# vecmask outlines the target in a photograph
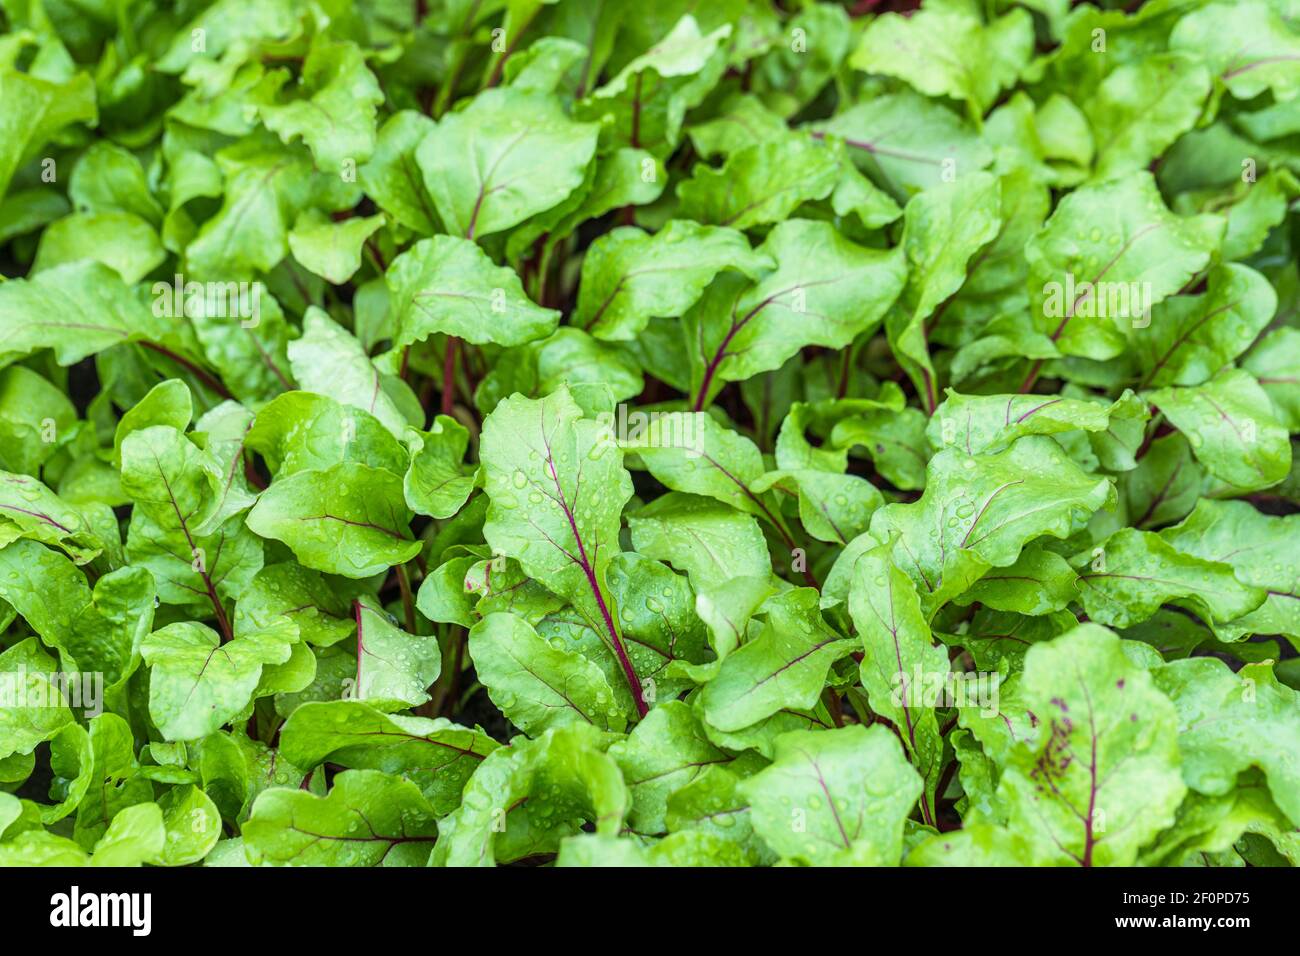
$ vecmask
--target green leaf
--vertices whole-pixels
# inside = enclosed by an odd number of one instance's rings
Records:
[[[754,832],[748,805],[737,790],[742,779],[722,766],[707,766],[688,783],[677,788],[668,798],[665,822],[670,831],[700,831],[720,838],[739,847],[749,865],[773,862],[775,857]]]
[[[1294,69],[1289,63],[1300,56],[1300,41],[1281,13],[1271,5],[1254,0],[1243,3],[1214,3],[1189,13],[1178,21],[1168,39],[1172,48],[1204,59],[1219,81],[1238,99],[1251,99],[1270,89],[1279,102],[1294,99],[1300,89]]]
[[[1126,528],[1107,538],[1096,550],[1074,557],[1081,600],[1090,618],[1111,626],[1124,627],[1146,620],[1164,603],[1182,605],[1215,625],[1233,621],[1260,606],[1266,596],[1262,590],[1239,582],[1231,566],[1191,556],[1175,549],[1156,533]]]
[[[207,307],[186,309],[205,356],[232,393],[240,400],[254,404],[293,388],[287,347],[296,330],[287,322],[280,306],[261,284],[252,284],[247,291],[247,298],[240,296],[237,311],[247,316],[234,322],[228,302],[225,308],[216,308],[210,315]],[[154,294],[165,291],[155,283]]]
[[[357,671],[353,697],[379,710],[399,710],[420,705],[429,699],[426,689],[435,683],[441,672],[441,653],[436,637],[405,634],[373,599],[354,601],[357,626]]]
[[[321,470],[346,462],[355,462],[403,476],[408,468],[408,455],[398,440],[374,415],[353,405],[340,403],[327,396],[305,391],[290,391],[278,396],[260,409],[244,440],[247,448],[260,454],[276,477],[282,479],[303,471]]]
[[[480,448],[485,490],[491,501],[482,533],[494,552],[514,558],[528,575],[559,596],[568,599],[617,654],[636,701],[640,702],[640,686],[628,660],[608,595],[604,572],[617,551],[621,511],[632,494],[631,480],[622,463],[622,454],[608,429],[582,417],[567,388],[561,388],[537,402],[516,395],[501,402],[485,422]]]
[[[404,477],[404,491],[407,504],[414,512],[440,518],[450,517],[458,511],[472,492],[476,482],[476,475],[469,472],[463,461],[469,438],[467,429],[449,416],[437,415],[429,432],[408,432],[408,442],[411,452],[411,464]]]
[[[1178,717],[1173,705],[1157,688],[1150,674],[1130,661],[1114,634],[1095,624],[1085,624],[1048,643],[1035,645],[1026,656],[1019,700],[1036,725],[1029,739],[1017,739],[1006,759],[998,794],[1009,810],[1009,827],[1031,843],[1036,863],[1132,866],[1140,847],[1173,822],[1174,813],[1186,790],[1179,772]]]
[[[61,265],[85,261],[98,261],[109,267],[128,284],[135,284],[163,263],[166,253],[153,227],[132,212],[75,213],[50,224],[42,234],[36,260],[32,268],[33,275]]]
[[[952,447],[974,454],[1000,451],[1024,435],[1055,435],[1081,430],[1093,433],[1106,431],[1116,419],[1146,419],[1146,407],[1133,393],[1127,391],[1110,406],[1087,400],[1033,395],[961,395],[948,388],[947,396],[927,425],[926,436],[935,448]]]
[[[751,249],[743,234],[733,229],[698,225],[685,220],[673,220],[653,236],[631,227],[616,229],[593,243],[584,257],[577,309],[573,322],[602,340],[625,340],[634,338],[652,317],[678,317],[693,305],[718,273],[731,269],[755,280],[773,264],[771,258]]]
[[[469,649],[477,673],[493,700],[514,723],[527,733],[535,736],[547,729],[583,721],[605,729],[622,729],[627,719],[617,705],[613,691],[599,668],[572,651],[554,647],[539,637],[534,629],[520,618],[504,613],[491,613],[470,630]]]
[[[600,120],[605,126],[602,140],[638,148],[646,148],[661,156],[667,155],[677,145],[685,113],[700,103],[718,81],[727,64],[723,44],[733,32],[732,26],[725,25],[704,34],[693,16],[688,14],[680,19],[670,32],[645,53],[630,62],[608,82],[595,90],[576,107],[577,116],[584,119]]]
[[[976,603],[995,610],[1028,615],[1044,615],[1062,610],[1079,596],[1075,572],[1064,558],[1052,551],[1032,545],[1025,548],[1015,563],[1007,567],[990,570],[971,586],[956,602],[960,604]]]
[[[1193,457],[1190,444],[1181,433],[1175,432],[1152,442],[1136,469],[1121,476],[1118,483],[1129,514],[1128,520],[1141,530],[1179,520],[1191,511],[1200,495],[1204,473]]]
[[[106,141],[100,141],[89,146],[79,159],[72,172],[68,185],[68,195],[79,210],[99,212],[116,211],[131,213],[155,226],[159,225],[163,217],[163,208],[151,192],[145,172],[139,160],[129,151]]]
[[[421,550],[421,543],[412,539],[409,525],[412,515],[405,503],[401,478],[392,473],[355,462],[345,462],[324,469],[301,471],[273,482],[246,517],[248,528],[260,536],[285,542],[305,567],[353,578],[365,578],[412,559]]]
[[[282,663],[289,658],[291,644],[297,640],[297,632],[292,626],[282,625],[222,643],[215,631],[194,622],[177,622],[147,635],[141,645],[141,654],[151,669],[148,713],[166,740],[193,740],[206,736],[230,721],[246,707],[260,679],[264,665]]]
[[[78,73],[61,83],[16,71],[7,62],[0,70],[0,101],[5,104],[0,123],[5,133],[0,151],[0,198],[4,195],[18,166],[34,155],[57,133],[70,124],[95,121],[97,117],[94,79],[88,73]]]
[[[866,480],[853,475],[838,475],[814,469],[797,469],[771,471],[756,483],[753,490],[761,492],[773,488],[798,497],[800,520],[809,534],[821,541],[844,545],[868,528],[870,516],[884,503],[881,493]]]
[[[466,786],[460,808],[439,823],[439,841],[431,861],[435,865],[462,866],[492,866],[499,858],[508,861],[538,852],[556,852],[560,838],[575,832],[584,821],[594,823],[597,833],[613,837],[619,832],[632,799],[615,760],[605,752],[613,738],[584,723],[549,730],[533,741],[517,738],[510,748],[500,748],[487,757]]]
[[[420,235],[426,235],[435,231],[439,221],[416,159],[416,151],[420,143],[434,128],[434,122],[415,110],[400,110],[388,118],[379,129],[371,158],[357,169],[358,179],[365,191],[391,219]]]
[[[331,208],[346,208],[355,203],[355,186],[341,177],[338,167],[317,171],[306,152],[280,147],[269,133],[234,143],[214,155],[224,183],[223,204],[216,214],[205,221],[184,251],[189,273],[222,281],[253,278],[256,273],[272,271],[288,253],[287,236],[298,216],[310,205],[321,204]]]
[[[1024,838],[1009,830],[988,823],[977,823],[965,826],[957,832],[934,835],[907,854],[905,864],[909,866],[1006,867],[1021,867],[1032,865],[1033,851]]]
[[[288,356],[294,377],[305,390],[328,396],[369,412],[399,438],[407,423],[395,400],[388,394],[381,374],[358,341],[319,309],[312,307],[307,312],[303,320],[304,335],[288,345]]]
[[[1272,417],[1268,397],[1250,373],[1240,369],[1226,369],[1206,383],[1192,387],[1158,389],[1147,396],[1187,438],[1197,459],[1211,474],[1244,491],[1256,490],[1277,483],[1288,473],[1291,463],[1291,450],[1286,430]]]
[[[767,618],[754,636],[724,659],[717,675],[705,687],[700,696],[704,717],[711,725],[723,731],[738,731],[784,709],[806,709],[816,706],[831,666],[851,652],[855,643],[836,632],[822,620],[818,607],[818,593],[812,588],[798,588],[769,599],[761,610]]]
[[[903,79],[927,96],[947,96],[967,102],[972,116],[979,117],[996,99],[1001,90],[1014,84],[1028,64],[1033,51],[1033,23],[1026,11],[1014,10],[985,26],[978,18],[955,6],[923,9],[911,16],[891,13],[875,18],[863,33],[860,44],[848,61],[855,68]]]
[[[69,505],[39,481],[28,476],[0,472],[0,540],[11,541],[20,538],[28,538],[59,548],[80,565],[88,562],[103,550],[103,544],[82,511]]]
[[[627,652],[637,674],[641,676],[649,703],[673,697],[690,686],[689,680],[678,677],[679,670],[706,662],[709,656],[706,624],[697,613],[696,594],[687,579],[675,573],[666,565],[633,552],[623,552],[611,562],[608,573],[609,586],[619,608],[620,623],[628,641]],[[614,661],[607,651],[602,654],[607,675],[613,673]]]
[[[1295,386],[1300,383],[1300,363],[1296,360],[1300,352],[1300,329],[1280,328],[1265,336],[1243,362],[1243,368],[1253,374],[1271,401],[1276,419],[1290,432],[1300,430],[1300,391]]]
[[[635,451],[652,475],[670,489],[713,498],[741,511],[772,519],[772,511],[750,487],[764,474],[763,458],[757,447],[746,438],[721,426],[708,413],[659,413],[641,420],[629,417],[626,437],[621,443],[625,449]]]
[[[441,718],[431,719],[381,712],[360,701],[335,701],[305,702],[292,713],[281,728],[279,753],[297,767],[313,768],[328,762],[348,768],[378,770],[403,776],[417,784],[437,815],[450,813],[459,805],[462,788],[485,757],[500,746],[483,732],[462,727]]]
[[[397,326],[394,344],[397,349],[421,341],[436,333],[451,334],[477,344],[492,342],[511,347],[548,336],[555,330],[560,314],[537,306],[526,295],[516,273],[508,267],[497,267],[473,242],[451,236],[438,236],[420,241],[395,260],[386,277],[390,295],[390,309]]]
[[[53,737],[74,720],[56,676],[57,662],[42,650],[39,640],[33,637],[19,642],[0,654],[0,680],[5,691],[6,706],[0,708],[0,754],[6,757],[16,754],[29,754],[39,744]]]
[[[62,391],[45,378],[23,366],[13,365],[0,371],[0,468],[29,475],[37,475],[41,466],[56,453],[58,436],[72,434],[78,416],[74,405]]]
[[[813,865],[894,865],[901,859],[904,822],[921,792],[921,782],[904,757],[896,738],[886,728],[854,726],[830,731],[795,731],[777,738],[774,764],[742,783],[739,791],[750,801],[754,829],[769,847],[786,859]]]
[[[735,94],[725,99],[715,118],[689,125],[687,132],[695,150],[702,156],[709,158],[719,156],[728,157],[750,145],[780,140],[787,136],[787,127],[783,118],[769,109],[759,98],[751,94]]]
[[[1229,566],[1238,580],[1249,587],[1263,590],[1266,594],[1265,602],[1235,624],[1252,634],[1281,634],[1300,640],[1300,600],[1296,585],[1300,573],[1289,546],[1300,523],[1296,516],[1276,517],[1263,514],[1246,502],[1202,499],[1180,524],[1162,531],[1160,536],[1178,551],[1196,558]]]
[[[947,107],[908,90],[876,97],[853,104],[824,123],[814,124],[821,134],[842,138],[856,164],[899,201],[942,182],[946,173],[960,175],[987,167],[993,159],[992,151],[974,130],[970,129]]]
[[[0,354],[9,361],[45,347],[53,350],[60,365],[73,365],[88,356],[120,344],[160,335],[164,327],[111,269],[94,261],[81,261],[48,269],[29,279],[0,283]]]
[[[839,349],[876,327],[903,287],[905,270],[899,255],[861,247],[845,239],[830,224],[793,219],[775,226],[760,250],[776,261],[776,268],[752,286],[730,273],[719,277],[683,319],[690,351],[696,410],[704,407],[725,383],[777,368],[806,344]]]
[[[944,750],[935,710],[948,686],[949,668],[947,649],[934,643],[914,583],[894,562],[892,555],[897,545],[885,544],[866,552],[855,562],[853,586],[849,596],[849,609],[865,650],[860,667],[861,681],[873,711],[891,721],[898,729],[910,760],[925,782],[921,803],[922,822],[933,825],[936,790]]]
[[[128,560],[146,566],[158,581],[160,598],[167,603],[200,607],[209,606],[221,621],[225,619],[220,600],[236,592],[262,567],[261,543],[245,529],[239,515],[214,528],[213,521],[219,518],[224,477],[215,458],[199,448],[172,426],[158,425],[129,433],[122,442],[122,489],[135,500],[127,541]]]
[[[1129,337],[1148,327],[1147,310],[1182,289],[1191,278],[1207,266],[1223,235],[1224,219],[1212,215],[1181,217],[1168,212],[1150,174],[1142,172],[1098,184],[1083,186],[1064,197],[1040,232],[1024,247],[1029,270],[1031,312],[1036,328],[1048,335],[1062,353],[1100,360],[1111,359],[1123,352]]]
[[[827,198],[839,179],[840,158],[834,149],[811,138],[791,135],[782,140],[757,144],[745,148],[730,156],[721,168],[697,167],[693,177],[679,183],[680,214],[708,224],[742,230],[769,223],[780,223],[802,203]]]
[[[1080,527],[1094,511],[1113,502],[1114,491],[1108,479],[1089,477],[1064,455],[1050,438],[1027,435],[997,454],[969,456],[952,447],[937,453],[929,463],[925,493],[915,504],[891,504],[874,513],[870,532],[881,543],[896,533],[900,536],[894,547],[895,562],[916,584],[928,616],[948,599],[965,591],[988,567],[1003,568],[1015,563],[1025,542],[1046,535],[1064,539]]]
[[[146,802],[127,807],[115,816],[104,834],[95,844],[91,862],[94,866],[119,867],[138,866],[158,859],[165,849],[167,832],[162,811],[157,803]]]
[[[300,136],[310,149],[320,170],[334,174],[355,173],[355,166],[370,158],[376,142],[375,118],[377,108],[385,99],[374,76],[367,67],[361,48],[349,41],[338,42],[320,35],[313,41],[304,63],[300,79],[301,97],[284,104],[261,106],[262,121],[287,144]]]
[[[242,636],[250,632],[271,628],[279,622],[291,622],[297,626],[302,641],[321,647],[327,647],[355,635],[355,622],[350,596],[337,579],[329,579],[294,562],[283,562],[262,567],[239,596],[233,622],[235,635]]]
[[[1139,862],[1144,865],[1192,865],[1209,862],[1208,854],[1230,854],[1229,859],[1251,860],[1254,855],[1248,851],[1250,834],[1263,837],[1294,865],[1298,849],[1291,824],[1260,785],[1248,776],[1242,786],[1223,797],[1205,797],[1198,794],[1190,795],[1180,808],[1177,821],[1152,847],[1145,851]]]
[[[183,785],[170,790],[159,799],[158,806],[162,811],[166,837],[161,851],[152,862],[165,866],[184,866],[200,861],[212,851],[221,835],[221,816],[215,804],[201,789],[192,785]]]
[[[423,866],[437,835],[434,812],[413,782],[373,770],[349,770],[337,775],[328,794],[323,797],[298,789],[271,788],[260,795],[242,832],[246,854],[253,865]]]
[[[975,171],[951,183],[942,183],[909,200],[905,209],[902,245],[908,264],[907,281],[898,306],[885,321],[889,344],[932,410],[935,403],[935,375],[926,344],[925,320],[960,289],[967,276],[968,264],[981,248],[997,237],[1001,225],[999,183],[996,177]]]
[[[471,239],[503,231],[559,204],[581,184],[596,147],[598,125],[571,121],[553,96],[509,88],[484,90],[465,110],[444,116],[418,147],[416,155],[427,188],[449,233]],[[545,163],[537,164],[536,157],[545,157]]]
[[[1095,96],[1089,99],[1085,108],[1098,148],[1095,164],[1095,177],[1106,179],[1144,169],[1181,135],[1192,129],[1200,117],[1203,104],[1210,91],[1211,78],[1206,66],[1189,57],[1172,53],[1158,55],[1118,66],[1103,80]]]
[[[1214,797],[1232,792],[1240,773],[1252,766],[1264,770],[1272,797],[1295,825],[1300,817],[1300,790],[1297,786],[1297,768],[1293,759],[1300,737],[1300,702],[1294,689],[1278,683],[1269,664],[1250,664],[1235,675],[1223,662],[1212,658],[1191,658],[1166,664],[1154,671],[1155,685],[1168,696],[1177,710],[1183,777],[1190,788]]]
[[[768,577],[772,566],[765,541],[755,519],[709,499],[687,494],[669,493],[630,515],[628,521],[634,548],[643,555],[667,562],[687,574],[697,592],[709,591],[734,577]]]
[[[361,266],[362,248],[369,238],[384,225],[384,216],[345,219],[341,222],[333,222],[320,214],[310,212],[299,217],[288,237],[288,244],[295,258],[309,271],[336,285],[345,284]]]
[[[1234,264],[1216,267],[1207,275],[1207,292],[1201,296],[1174,296],[1153,309],[1150,328],[1135,330],[1132,338],[1135,356],[1144,373],[1143,386],[1197,385],[1206,381],[1240,354],[1263,330],[1275,313],[1277,297],[1264,276],[1248,267]]]
[[[660,833],[666,829],[666,812],[674,794],[701,776],[708,768],[731,763],[735,758],[709,741],[689,705],[681,701],[671,700],[653,710],[626,738],[611,747],[609,753],[618,763],[633,797],[628,823],[639,833]]]

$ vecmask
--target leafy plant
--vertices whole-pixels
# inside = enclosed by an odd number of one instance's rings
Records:
[[[228,0],[0,4],[0,863],[11,865],[1264,865],[1300,863],[1300,491],[1291,436],[1300,429],[1300,301],[1295,204],[1300,188],[1300,15],[1289,1],[871,3]]]

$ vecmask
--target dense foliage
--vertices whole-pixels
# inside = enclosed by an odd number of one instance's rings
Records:
[[[1300,231],[1300,5],[1294,0],[1164,0],[1104,8],[1062,0],[815,3],[796,0],[0,0],[0,864],[213,865],[1293,864],[1300,861],[1300,491],[1290,435],[1300,429]]]

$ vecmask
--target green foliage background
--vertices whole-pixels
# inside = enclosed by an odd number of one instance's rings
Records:
[[[0,0],[0,797],[0,865],[1292,865],[1300,860],[1300,498],[1291,437],[1300,427],[1300,283],[1295,254],[1300,165],[1300,6],[1293,0],[1077,5],[1051,0],[903,4],[657,0]]]

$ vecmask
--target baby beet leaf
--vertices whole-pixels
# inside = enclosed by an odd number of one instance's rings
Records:
[[[1292,453],[1286,430],[1273,417],[1267,396],[1253,376],[1243,369],[1230,369],[1222,372],[1206,383],[1186,388],[1166,388],[1150,393],[1147,398],[1188,437],[1197,458],[1211,474],[1246,492],[1267,486],[1281,479],[1290,469]]]
[[[569,120],[556,97],[511,89],[489,89],[474,99],[468,109],[445,116],[419,146],[416,154],[426,186],[450,235],[475,240],[510,227],[565,200],[581,183],[595,150],[598,125]],[[546,158],[539,166],[537,157]]]
[[[605,729],[621,729],[627,721],[616,705],[614,694],[597,665],[577,653],[552,647],[526,622],[511,614],[495,613],[486,616],[470,631],[469,650],[478,672],[489,687],[494,701],[516,726],[534,735],[550,727],[562,726],[576,721],[589,723]]]
[[[353,600],[353,610],[357,636],[356,645],[357,666],[354,696],[379,710],[388,711],[418,706],[430,698],[425,690],[436,681],[441,671],[441,659],[437,642],[421,640],[400,630],[371,598]]]
[[[1230,565],[1240,583],[1265,590],[1266,601],[1239,623],[1250,633],[1277,633],[1300,639],[1300,594],[1296,593],[1297,557],[1287,544],[1300,530],[1297,516],[1273,517],[1262,514],[1245,502],[1217,502],[1202,498],[1185,521],[1160,533],[1178,551],[1206,560]]]
[[[576,723],[546,731],[538,737],[492,751],[469,781],[457,810],[438,824],[440,838],[430,861],[435,865],[464,866],[489,866],[526,856],[534,844],[529,838],[522,844],[511,832],[528,834],[542,822],[549,832],[546,845],[555,845],[559,834],[576,833],[581,819],[596,821],[596,832],[610,837],[619,833],[632,799],[616,760],[606,752],[611,736],[586,723]],[[543,806],[528,798],[542,792],[548,795]]]
[[[893,543],[872,549],[856,561],[854,587],[850,594],[849,607],[865,649],[861,669],[862,684],[873,710],[893,722],[912,761],[926,783],[921,802],[922,820],[933,823],[935,791],[942,763],[943,745],[934,708],[939,701],[935,688],[944,688],[949,672],[948,651],[934,644],[912,579],[890,561]]]
[[[684,702],[670,701],[657,708],[632,730],[626,739],[612,746],[609,753],[619,763],[632,795],[632,806],[628,820],[639,832],[660,833],[666,829],[665,814],[670,795],[697,778],[711,766],[724,766],[737,759],[708,740],[703,726]]]
[[[666,562],[687,573],[693,587],[701,593],[723,585],[733,578],[764,578],[771,573],[771,559],[766,542],[756,519],[706,497],[672,492],[627,517],[633,544],[639,553]]]
[[[304,334],[289,345],[288,356],[294,377],[304,390],[328,396],[368,412],[399,437],[408,422],[396,402],[385,390],[381,374],[358,341],[322,311],[312,308],[304,317]]]
[[[685,112],[699,103],[714,86],[727,64],[725,42],[734,30],[729,24],[703,34],[694,16],[687,14],[652,49],[632,61],[607,83],[578,105],[577,112],[582,118],[601,119],[606,123],[604,136],[622,145],[648,149],[659,155],[668,155],[678,143]]]
[[[1054,641],[1032,648],[1026,657],[1021,700],[1034,728],[1033,738],[1014,745],[998,791],[1008,807],[1012,828],[1031,839],[1038,859],[1092,865],[1131,865],[1139,847],[1170,823],[1186,789],[1179,771],[1177,714],[1171,702],[1155,687],[1150,674],[1129,661],[1116,635],[1097,625],[1083,625]]]
[[[1141,171],[1103,184],[1083,186],[1063,199],[1041,231],[1026,246],[1033,310],[1040,327],[1064,353],[1105,361],[1123,352],[1130,331],[1121,327],[1126,315],[1130,324],[1143,321],[1140,312],[1176,293],[1207,264],[1226,227],[1223,218],[1212,215],[1181,217],[1167,210],[1151,175]],[[1138,291],[1141,301],[1119,310],[1101,304],[1095,283],[1105,281],[1104,289]]]
[[[289,658],[291,646],[299,638],[293,625],[282,625],[222,643],[211,629],[192,622],[179,622],[149,634],[141,646],[141,654],[152,669],[149,699],[149,713],[167,740],[199,740],[225,724],[246,707],[262,673],[263,665],[281,663]]]
[[[1279,757],[1294,752],[1300,737],[1300,702],[1294,689],[1277,683],[1268,666],[1248,665],[1236,676],[1220,661],[1202,658],[1172,662],[1154,671],[1155,685],[1167,694],[1178,710],[1184,779],[1199,792],[1216,795],[1232,790],[1239,772],[1252,765],[1264,770],[1273,799],[1293,822],[1300,818],[1300,795],[1294,763]],[[1215,721],[1204,721],[1198,716],[1211,711],[1219,715]]]
[[[302,471],[272,483],[247,516],[248,527],[263,537],[277,539],[287,544],[305,567],[353,578],[364,578],[411,559],[420,552],[420,543],[412,540],[408,526],[411,516],[403,495],[402,479],[390,472],[353,462],[344,462],[319,471]]]
[[[556,327],[560,314],[540,307],[527,298],[513,269],[493,266],[491,259],[472,242],[449,235],[421,241],[393,262],[387,277],[393,317],[397,328],[394,345],[400,347],[423,340],[435,333],[454,335],[474,343],[493,342],[510,347],[548,336]]]
[[[714,284],[685,317],[689,340],[698,343],[691,356],[696,412],[707,406],[725,381],[747,378],[757,373],[777,368],[804,345],[844,348],[857,336],[875,327],[901,290],[905,272],[900,256],[860,247],[848,241],[827,224],[795,219],[776,225],[760,250],[776,261],[776,269],[751,286],[730,273]]]
[[[970,457],[952,447],[939,452],[929,461],[927,490],[915,504],[890,504],[873,515],[871,533],[878,541],[896,532],[895,561],[916,583],[928,616],[938,605],[965,590],[991,566],[1000,568],[1015,562],[1024,543],[1046,534],[1064,539],[1089,515],[1113,500],[1114,491],[1107,479],[1093,479],[1056,450],[1060,447],[1045,437],[1027,436],[1000,453]]]
[[[469,438],[468,431],[452,417],[439,415],[429,432],[410,430],[406,438],[410,453],[410,465],[404,476],[404,492],[407,504],[415,512],[441,518],[451,517],[459,511],[473,490],[477,477],[462,463]]]
[[[899,306],[886,317],[886,329],[889,342],[926,403],[926,410],[931,413],[936,403],[935,374],[926,344],[926,320],[965,283],[971,259],[996,237],[1001,226],[999,184],[994,176],[979,171],[957,183],[936,186],[906,205],[902,246],[910,266]],[[960,221],[962,229],[953,228]]]
[[[500,746],[483,732],[462,727],[447,721],[383,713],[363,702],[335,700],[304,703],[291,714],[280,732],[280,754],[298,768],[316,768],[327,761],[348,768],[398,771],[417,784],[438,815],[450,813],[459,803],[461,789],[485,757]]]
[[[276,788],[261,794],[243,831],[244,846],[251,862],[275,865],[317,865],[372,866],[387,862],[415,865],[427,858],[428,852],[437,835],[434,812],[413,782],[372,770],[350,770],[338,775],[328,796],[322,798],[306,791]]]
[[[752,250],[743,234],[733,229],[703,226],[687,221],[673,220],[652,236],[633,228],[619,228],[595,241],[584,259],[580,297],[574,323],[600,339],[617,340],[633,339],[652,317],[678,317],[695,302],[718,273],[731,268],[755,280],[773,262],[763,254]]]
[[[0,742],[0,752],[6,760],[15,755],[28,755],[37,745],[57,734],[62,728],[73,723],[74,719],[68,707],[60,701],[51,707],[38,705],[0,708],[0,730],[4,735]],[[42,649],[39,639],[34,637],[18,643],[0,654],[0,674],[12,675],[30,672],[35,675],[35,689],[48,689],[51,685],[47,675],[52,674],[56,664],[55,660]]]
[[[1134,341],[1136,357],[1144,370],[1143,386],[1199,385],[1236,357],[1264,328],[1276,310],[1278,296],[1263,275],[1245,266],[1235,264],[1213,268],[1207,276],[1207,292],[1200,296],[1175,296],[1153,310],[1150,334]]]
[[[872,865],[897,856],[902,841],[904,819],[921,791],[921,780],[907,762],[895,737],[884,726],[855,726],[829,731],[801,731],[784,734],[778,739],[773,763],[741,785],[741,791],[751,801],[754,827],[767,844],[785,856],[810,864]]]
[[[618,535],[622,510],[632,494],[631,480],[622,462],[622,453],[607,427],[585,419],[565,387],[538,401],[515,396],[504,400],[485,422],[480,452],[487,495],[491,502],[482,533],[495,553],[515,558],[527,574],[574,605],[613,648],[641,716],[647,712],[639,678],[632,666],[619,631],[605,579],[608,564],[619,550]]]
[[[678,190],[682,214],[708,224],[742,229],[785,220],[801,202],[825,198],[834,188],[840,175],[840,157],[834,148],[803,135],[787,134],[784,138],[747,147],[732,155],[719,170],[700,165],[692,178],[681,183]]]
[[[320,34],[313,42],[303,66],[304,94],[283,105],[264,105],[261,112],[264,123],[287,143],[300,136],[310,148],[319,168],[338,170],[346,159],[361,162],[369,158],[374,149],[376,108],[383,102],[383,95],[375,78],[366,66],[363,53],[354,42],[333,42]]]
[[[816,705],[831,665],[851,653],[854,642],[841,636],[823,622],[817,610],[818,593],[812,588],[798,588],[769,599],[759,610],[768,618],[747,643],[725,658],[715,677],[706,686],[699,699],[704,715],[711,725],[723,731],[738,731],[785,709],[806,709]]]
[[[971,115],[981,116],[996,99],[1000,89],[1013,85],[1029,60],[1033,45],[1033,24],[1023,10],[1015,10],[987,24],[959,8],[941,8],[921,10],[913,17],[880,17],[869,25],[851,61],[865,70],[900,77],[928,96],[948,96],[967,103]],[[986,66],[982,69],[969,69],[966,65],[972,57]]]
[[[1255,610],[1265,601],[1265,591],[1242,583],[1228,565],[1200,559],[1175,550],[1157,533],[1123,529],[1099,545],[1095,557],[1091,552],[1075,558],[1081,601],[1091,620],[1122,628],[1147,619],[1164,603],[1187,606],[1210,624],[1226,624]]]
[[[1299,21],[1281,0],[981,3],[966,0],[313,2],[282,0],[0,3],[0,865],[222,866],[1205,866],[1299,866],[1300,510]]]

